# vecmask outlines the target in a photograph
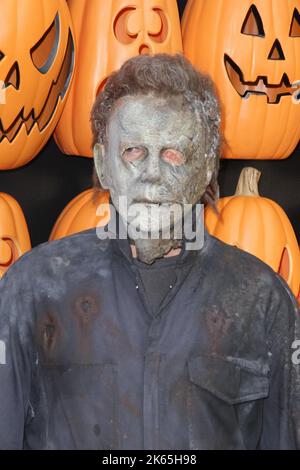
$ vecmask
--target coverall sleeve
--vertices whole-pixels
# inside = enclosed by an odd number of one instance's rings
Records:
[[[33,353],[33,340],[31,332],[31,326],[33,315],[33,300],[28,275],[28,269],[19,269],[19,261],[11,267],[0,281],[0,449],[22,449],[25,423],[29,407],[29,401],[31,381],[31,368]]]
[[[295,298],[284,281],[276,274],[277,281],[270,304],[266,327],[268,351],[271,366],[270,375],[270,388],[268,398],[264,400],[263,419],[263,430],[260,442],[260,449],[291,449],[300,448],[300,349],[299,318],[300,312]]]

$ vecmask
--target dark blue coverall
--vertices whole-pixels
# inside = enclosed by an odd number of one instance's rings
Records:
[[[188,251],[183,249],[173,262],[177,274],[176,281],[153,316],[147,301],[137,266],[133,261],[128,240],[98,240],[94,228],[60,240],[40,245],[25,255],[10,268],[0,283],[0,449],[222,449],[294,449],[299,438],[299,366],[292,362],[293,342],[300,338],[296,320],[299,314],[295,300],[284,281],[267,266],[251,255],[223,243],[206,233],[202,250]]]

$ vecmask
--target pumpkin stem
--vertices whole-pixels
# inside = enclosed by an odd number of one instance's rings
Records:
[[[258,184],[261,174],[261,172],[255,168],[251,167],[245,167],[241,172],[236,189],[235,196],[259,196],[258,188]]]

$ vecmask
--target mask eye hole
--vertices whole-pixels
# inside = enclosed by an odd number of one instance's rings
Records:
[[[41,38],[33,47],[30,51],[32,61],[35,67],[43,74],[47,73],[53,63],[54,59],[55,59],[58,47],[60,31],[60,27],[59,14],[57,13],[54,21]]]
[[[295,7],[292,20],[290,30],[289,36],[292,37],[300,37],[300,15],[297,9]]]
[[[175,166],[180,166],[185,162],[185,158],[182,152],[179,151],[175,149],[169,148],[168,149],[164,149],[161,155],[163,159],[165,162]]]
[[[146,154],[146,152],[144,148],[136,147],[131,147],[129,148],[128,148],[123,152],[122,157],[125,161],[130,162],[134,162],[140,160],[144,158]]]
[[[242,34],[250,35],[254,36],[265,37],[265,34],[261,17],[255,5],[251,5],[250,9],[249,9],[243,24],[241,31]]]

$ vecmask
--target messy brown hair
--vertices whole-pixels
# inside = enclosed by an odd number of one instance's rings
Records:
[[[220,136],[220,108],[213,82],[208,76],[197,71],[189,61],[182,55],[157,54],[153,56],[143,55],[134,57],[126,61],[119,70],[110,75],[103,90],[98,96],[94,104],[91,115],[93,139],[93,146],[97,143],[106,144],[106,130],[109,117],[115,103],[120,97],[151,93],[156,96],[168,98],[178,95],[182,95],[195,114],[196,119],[206,130],[206,154],[215,160],[215,168],[210,182],[201,200],[204,204],[211,204],[214,208],[219,195],[219,188],[217,180],[219,165],[221,134]],[[101,187],[94,167],[94,187]]]

